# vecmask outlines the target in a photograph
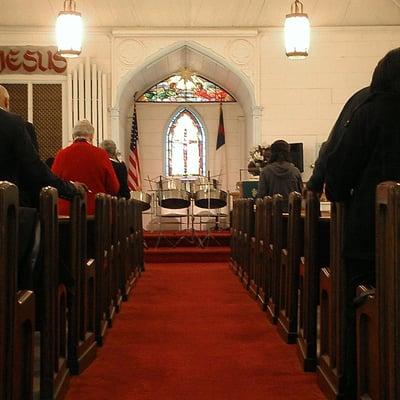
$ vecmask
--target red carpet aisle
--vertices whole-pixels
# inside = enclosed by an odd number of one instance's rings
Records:
[[[125,304],[96,361],[81,376],[73,378],[67,400],[165,400],[239,400],[243,399],[256,400],[324,399],[315,382],[315,375],[301,373],[294,346],[285,345],[255,303],[248,296],[236,278],[225,263],[191,264],[148,264],[132,298]]]

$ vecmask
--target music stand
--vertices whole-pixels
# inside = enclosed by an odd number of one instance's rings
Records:
[[[212,189],[210,172],[208,170],[208,178],[206,187],[207,189],[207,205],[206,209],[208,210],[208,216],[212,218],[215,217],[215,227],[218,231],[219,230],[219,226],[220,208],[218,207],[212,207],[211,204],[211,191]],[[205,247],[205,244],[209,245],[211,239],[212,240],[216,243],[216,244],[220,246],[221,244],[211,232],[211,228],[207,226],[207,233],[206,235],[201,242],[202,242],[202,247]],[[214,215],[210,212],[215,209],[216,209],[218,210],[216,215]],[[219,190],[216,186],[214,190]]]

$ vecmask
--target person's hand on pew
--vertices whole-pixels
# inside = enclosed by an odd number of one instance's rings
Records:
[[[87,192],[91,193],[91,192],[87,185],[81,182],[75,181],[71,181],[71,182],[79,192]]]

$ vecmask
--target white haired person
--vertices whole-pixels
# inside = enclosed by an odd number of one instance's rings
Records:
[[[128,200],[130,197],[130,192],[128,187],[127,178],[127,169],[125,163],[118,159],[118,154],[116,145],[113,140],[104,140],[99,146],[107,152],[117,177],[120,184],[120,189],[117,197],[124,197]]]
[[[119,183],[107,153],[103,150],[93,145],[94,127],[88,120],[82,120],[77,122],[73,129],[73,143],[69,146],[61,150],[57,153],[52,167],[52,171],[61,178],[81,182],[87,185],[89,191],[88,194],[87,211],[88,215],[93,215],[95,207],[95,195],[98,193],[105,193],[113,195],[117,194],[119,190]],[[69,203],[62,200],[59,203],[59,215],[69,215]]]

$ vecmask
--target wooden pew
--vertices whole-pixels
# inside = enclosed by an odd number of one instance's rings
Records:
[[[258,198],[255,203],[255,214],[254,231],[254,235],[251,239],[251,252],[250,257],[251,263],[250,278],[250,282],[249,289],[251,296],[257,299],[258,295],[258,290],[260,286],[260,268],[262,260],[261,257],[262,255],[260,243],[262,243],[263,235],[264,231],[263,226],[265,222],[263,218],[264,210],[263,199]]]
[[[96,194],[95,203],[95,219],[94,223],[95,239],[95,278],[95,300],[95,335],[98,346],[102,346],[104,342],[106,333],[108,326],[108,322],[106,313],[107,303],[107,272],[108,264],[107,234],[106,227],[109,222],[109,218],[106,195],[102,193]]]
[[[7,182],[0,182],[0,309],[0,372],[0,398],[6,400],[33,399],[33,354],[34,348],[33,341],[35,322],[35,297],[32,291],[27,290],[17,291],[17,260],[18,242],[17,238],[18,226],[18,190],[16,186]]]
[[[138,237],[137,233],[136,222],[137,216],[135,210],[135,205],[131,198],[127,203],[127,224],[128,244],[127,248],[128,254],[126,289],[127,296],[131,291],[134,287],[138,278],[138,274],[139,262],[137,243]]]
[[[231,268],[235,273],[237,266],[237,261],[238,257],[237,256],[238,252],[237,250],[238,242],[239,220],[239,200],[235,199],[233,202],[232,214],[231,223],[231,234],[230,247],[231,249],[230,262],[229,264]]]
[[[329,250],[325,247],[329,245],[329,223],[319,218],[320,210],[319,196],[313,192],[307,191],[305,199],[304,240],[304,255],[300,259],[299,280],[300,307],[297,345],[299,358],[303,369],[306,371],[315,371],[317,360],[317,310],[319,299],[319,272],[322,266],[328,265]]]
[[[344,274],[344,266],[342,258],[343,227],[345,219],[343,204],[335,203],[331,203],[330,240],[330,256],[329,267],[323,267],[320,271],[320,313],[321,317],[320,322],[320,354],[318,362],[317,374],[317,378],[319,385],[325,394],[331,399],[341,399],[344,395],[344,379],[345,345],[345,307],[343,294],[345,289]]]
[[[120,243],[120,255],[119,253],[120,261],[120,279],[119,284],[122,295],[123,301],[127,301],[131,288],[129,281],[130,272],[129,268],[130,264],[130,256],[129,245],[130,243],[129,238],[130,238],[128,226],[127,207],[127,203],[126,199],[122,198],[118,202],[118,217],[119,225],[118,223],[119,230],[118,234]]]
[[[111,293],[113,297],[113,303],[115,306],[115,311],[119,312],[121,307],[122,301],[122,293],[120,285],[122,270],[121,258],[120,254],[121,250],[120,229],[119,225],[120,223],[119,215],[118,215],[120,208],[119,202],[117,197],[113,196],[111,199],[111,221],[112,219],[111,228],[111,256],[110,254],[112,269],[111,267],[112,272]]]
[[[68,364],[71,374],[79,374],[90,365],[96,356],[96,344],[94,328],[95,290],[95,270],[94,259],[87,259],[87,230],[86,197],[83,192],[81,195],[75,196],[71,202],[70,209],[70,217],[67,225],[62,223],[60,227],[61,244],[65,243],[64,251],[66,251],[64,258],[69,260],[69,270],[74,281],[74,295],[69,294],[68,333]]]
[[[256,249],[255,272],[255,281],[257,293],[256,299],[258,303],[260,300],[260,294],[262,293],[264,266],[265,262],[264,245],[266,238],[266,227],[265,208],[265,204],[264,199],[258,199],[258,221],[259,225],[258,227],[259,233],[258,242],[256,242]]]
[[[108,327],[111,328],[116,312],[116,307],[114,303],[115,295],[113,291],[113,278],[114,280],[113,261],[112,228],[112,196],[108,195],[105,195],[105,211],[106,215],[105,219],[106,223],[104,227],[104,259],[103,278],[104,286],[103,284],[104,296],[104,308],[105,318],[107,319]]]
[[[237,245],[237,251],[236,270],[236,274],[240,277],[242,274],[243,249],[244,248],[243,244],[244,228],[244,203],[245,199],[239,199],[237,200],[238,212],[238,222]]]
[[[244,249],[243,247],[242,270],[241,279],[244,286],[247,290],[249,288],[250,280],[251,258],[251,240],[254,235],[254,200],[249,198],[245,199],[244,206],[244,226],[243,243]]]
[[[302,198],[301,193],[293,192],[289,195],[287,233],[286,248],[282,249],[281,261],[280,298],[279,302],[280,306],[278,321],[278,331],[286,343],[295,343],[297,336],[298,302],[299,263],[303,245],[303,226],[301,216],[301,204]]]
[[[380,356],[378,365],[380,394],[380,399],[400,399],[400,295],[400,278],[399,274],[400,266],[400,183],[386,182],[379,185],[377,190],[376,221],[376,235],[377,247],[376,272],[379,325],[379,342]]]
[[[357,295],[363,298],[363,303],[357,308],[356,313],[357,367],[357,385],[358,399],[367,399],[376,400],[385,399],[386,397],[380,395],[380,370],[381,372],[380,364],[379,329],[378,302],[375,289],[370,286],[360,285],[357,290]]]
[[[284,233],[284,224],[282,212],[283,198],[280,194],[273,195],[272,216],[272,241],[269,245],[269,261],[272,261],[270,265],[270,287],[266,310],[267,316],[271,323],[276,324],[278,319],[279,311],[280,307],[279,300],[281,265],[281,257],[283,245]],[[272,260],[271,257],[271,252],[272,254]]]
[[[239,223],[238,246],[238,259],[237,268],[236,272],[239,278],[241,279],[243,272],[243,266],[245,255],[245,244],[244,237],[246,228],[245,223],[245,205],[246,199],[240,199],[239,202]]]
[[[41,280],[39,291],[41,299],[37,313],[40,317],[40,399],[57,399],[63,397],[68,387],[69,377],[69,370],[67,366],[66,310],[67,306],[67,295],[65,286],[59,283],[59,237],[57,204],[58,198],[56,189],[48,187],[41,190],[40,197],[40,208],[41,240],[43,252]]]
[[[270,295],[271,279],[271,272],[273,256],[273,249],[272,242],[273,238],[272,231],[272,197],[266,196],[263,200],[263,207],[264,211],[263,218],[265,222],[263,226],[264,230],[262,234],[263,240],[260,245],[262,254],[261,259],[262,261],[260,267],[260,280],[261,284],[258,293],[258,302],[264,311],[266,308],[268,299]]]

